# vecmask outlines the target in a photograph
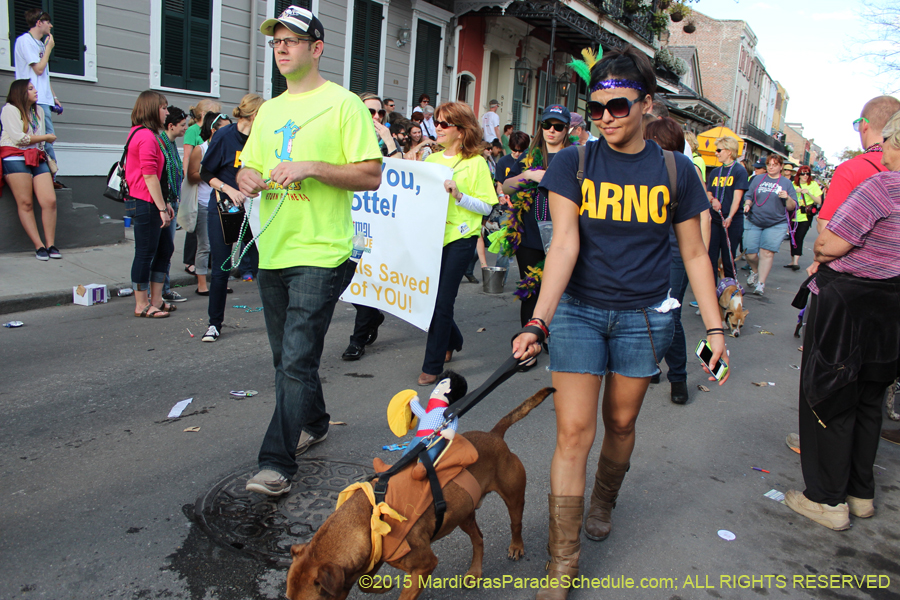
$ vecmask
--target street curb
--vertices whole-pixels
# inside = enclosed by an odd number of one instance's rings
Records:
[[[41,292],[0,298],[0,315],[28,311],[60,305],[73,305],[72,289],[63,290]],[[178,276],[170,276],[171,285],[188,286],[196,283],[196,277],[186,274]],[[111,298],[116,296],[118,289],[131,287],[131,282],[123,283],[106,283]]]

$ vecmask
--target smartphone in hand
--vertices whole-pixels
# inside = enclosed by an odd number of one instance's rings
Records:
[[[710,365],[712,359],[713,353],[712,349],[707,340],[703,339],[698,344],[695,352],[701,362],[710,372],[717,381],[721,381],[728,372],[729,367],[720,356],[720,358],[715,366]]]

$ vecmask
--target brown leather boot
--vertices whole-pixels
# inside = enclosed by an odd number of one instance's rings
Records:
[[[569,591],[568,587],[563,587],[563,575],[572,578],[578,577],[578,561],[580,553],[580,532],[584,509],[584,498],[580,496],[560,496],[548,495],[549,505],[549,532],[548,551],[550,558],[547,564],[548,578],[556,581],[557,587],[543,588],[537,592],[536,600],[565,600]]]
[[[608,459],[601,454],[599,461],[587,517],[585,521],[585,534],[587,538],[596,541],[603,541],[608,537],[611,531],[611,511],[615,507],[618,493],[626,473],[630,467],[630,463],[618,463]]]

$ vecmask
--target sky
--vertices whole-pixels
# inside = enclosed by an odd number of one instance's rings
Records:
[[[711,0],[700,0],[690,6],[696,10],[716,19],[738,19],[746,21],[758,38],[757,53],[761,56],[770,76],[785,87],[790,97],[786,121],[790,123],[802,123],[804,138],[813,138],[823,149],[829,163],[835,164],[837,154],[845,148],[860,149],[859,134],[852,130],[852,121],[858,117],[865,102],[896,85],[897,75],[889,82],[886,77],[876,78],[874,66],[862,59],[851,60],[853,55],[860,51],[860,40],[865,38],[865,24],[859,15],[861,3],[856,0]]]

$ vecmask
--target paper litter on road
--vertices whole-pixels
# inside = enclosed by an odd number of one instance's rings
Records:
[[[771,499],[784,504],[784,499],[785,497],[783,493],[775,489],[773,489],[768,492],[764,494],[764,496]]]
[[[769,331],[762,329],[761,328],[760,334],[765,335],[770,335],[774,336],[775,334]]]
[[[792,364],[790,365],[789,365],[792,369],[799,370],[800,370],[800,367],[798,365]]]
[[[346,422],[338,421],[329,421],[329,425],[335,425],[342,426],[346,426],[347,424]]]
[[[734,541],[736,538],[735,534],[731,531],[722,529],[717,532],[719,537],[727,541]]]
[[[183,432],[197,432],[200,430],[200,426],[193,426],[184,429]]]
[[[709,392],[710,390],[709,388],[703,385],[698,385],[698,390],[702,391],[703,392]]]
[[[487,331],[486,330],[486,328],[482,327],[480,328],[479,328],[475,331],[479,333]]]
[[[754,386],[760,387],[775,386],[775,382],[751,382]]]
[[[179,418],[182,414],[185,408],[192,402],[193,398],[188,398],[177,403],[173,406],[169,413],[167,418]]]

